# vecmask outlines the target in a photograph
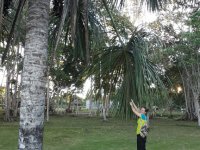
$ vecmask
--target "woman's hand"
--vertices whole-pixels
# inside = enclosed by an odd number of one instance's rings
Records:
[[[139,111],[138,107],[137,107],[132,99],[131,98],[132,106],[136,109],[139,113]]]
[[[139,117],[141,117],[141,115],[134,107],[134,106],[133,102],[130,102],[131,108],[134,114],[138,116]]]

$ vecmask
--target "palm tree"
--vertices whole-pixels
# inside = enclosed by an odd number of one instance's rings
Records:
[[[43,129],[44,116],[45,94],[45,87],[47,79],[46,77],[47,65],[46,67],[47,53],[47,45],[48,21],[49,17],[48,16],[50,5],[48,0],[36,0],[34,1],[29,1],[28,18],[27,26],[24,64],[23,68],[22,81],[21,98],[20,117],[19,140],[19,149],[42,149]],[[60,39],[62,30],[66,24],[69,28],[65,35],[67,35],[74,50],[74,56],[82,57],[89,61],[89,50],[88,43],[89,45],[88,19],[88,0],[72,0],[70,1],[64,1],[64,6],[58,22],[59,24],[56,32],[55,33],[57,39],[54,41],[56,41],[53,45],[55,51],[58,44],[57,44]],[[103,3],[106,8],[106,3],[104,0]],[[117,31],[115,27],[116,33]],[[67,15],[70,14],[71,16]]]
[[[146,53],[148,49],[148,42],[144,39],[148,37],[147,33],[141,30],[135,30],[132,35],[128,42],[121,46],[111,46],[104,48],[104,51],[100,51],[94,58],[93,64],[85,71],[88,76],[94,75],[98,77],[103,80],[101,83],[97,84],[96,93],[98,93],[99,89],[104,89],[104,95],[114,95],[110,97],[114,103],[114,112],[121,116],[126,118],[130,117],[131,111],[129,107],[129,103],[130,99],[134,99],[138,103],[143,105],[149,102],[151,99],[147,100],[146,97],[152,95],[150,94],[159,92],[159,88],[164,89],[164,86],[158,75],[158,68],[151,63],[148,59]],[[155,84],[157,88],[156,89],[152,89],[149,87],[153,84]]]
[[[45,89],[47,78],[46,79],[47,63],[47,39],[49,15],[50,4],[50,0],[35,0],[28,2],[28,15],[26,37],[25,53],[24,58],[22,80],[21,98],[20,117],[19,140],[19,149],[42,149],[43,130],[45,97]],[[61,1],[53,0],[55,6],[57,1],[62,3],[58,8],[58,16],[57,26],[51,26],[57,29],[54,33],[52,31],[51,35],[55,35],[56,39],[52,46],[54,50],[56,50],[58,41],[62,40],[62,43],[69,40],[74,51],[74,57],[76,56],[86,58],[87,61],[89,58],[89,44],[88,19],[94,19],[94,17],[88,15],[89,9],[88,5],[94,1],[86,0],[69,0]],[[8,53],[12,37],[18,16],[23,6],[25,1],[19,0],[19,6],[16,13],[15,18],[12,25],[7,42],[7,46],[2,60],[6,60],[5,59]],[[119,1],[119,0],[103,0],[99,2],[106,8],[106,9],[110,17],[112,18],[112,15],[108,9],[107,5],[111,5],[115,6]],[[160,0],[146,0],[148,5],[154,10],[160,6]],[[65,35],[65,40],[61,39],[64,27],[67,27]],[[116,32],[120,38],[116,28],[113,19],[112,23]],[[128,54],[123,56],[127,56],[132,57],[130,52],[122,51]],[[124,66],[126,71],[129,66]],[[120,0],[122,5],[124,0]],[[125,62],[129,62],[127,58]],[[0,2],[6,2],[8,0]],[[129,65],[131,68],[131,63]]]
[[[28,2],[28,15],[26,35],[24,58],[22,80],[21,97],[20,116],[19,139],[19,149],[21,150],[28,149],[33,150],[38,149],[42,149],[44,116],[45,98],[45,94],[47,78],[46,76],[47,66],[47,53],[48,41],[47,43],[48,35],[48,24],[49,18],[50,0],[35,0]]]

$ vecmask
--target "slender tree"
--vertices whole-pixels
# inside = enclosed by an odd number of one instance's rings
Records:
[[[45,102],[46,83],[47,79],[46,75],[47,67],[47,49],[48,45],[47,41],[48,37],[48,25],[50,4],[50,0],[36,0],[32,1],[28,1],[28,15],[25,46],[24,58],[22,78],[21,98],[20,115],[19,140],[19,149],[22,150],[28,149],[31,150],[42,149],[43,137],[44,110]]]

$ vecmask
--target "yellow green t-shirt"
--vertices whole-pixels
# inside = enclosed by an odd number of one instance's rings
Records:
[[[138,119],[137,124],[138,124],[137,127],[136,133],[137,135],[141,133],[140,132],[143,125],[144,126],[147,122],[147,118],[145,114],[141,114],[140,118]]]

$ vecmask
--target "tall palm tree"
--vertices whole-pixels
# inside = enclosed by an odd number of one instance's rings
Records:
[[[28,149],[31,150],[42,149],[43,137],[43,133],[45,98],[45,94],[47,78],[46,75],[47,68],[47,64],[48,30],[49,13],[50,5],[50,0],[35,0],[28,2],[28,15],[25,46],[24,58],[22,80],[21,97],[20,116],[19,139],[19,149],[22,150]]]

